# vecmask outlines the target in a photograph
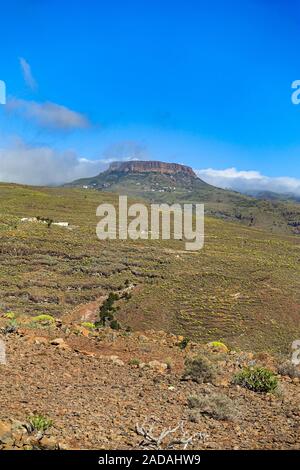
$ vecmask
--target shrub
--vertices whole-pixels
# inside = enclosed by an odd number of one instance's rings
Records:
[[[184,380],[189,380],[189,379],[198,383],[211,382],[215,379],[217,374],[217,369],[205,356],[199,355],[196,357],[187,359],[185,363],[185,371],[183,377]]]
[[[132,358],[131,360],[130,358],[129,365],[135,366],[139,366],[140,362],[140,360],[136,358]]]
[[[129,292],[125,292],[122,296],[123,299],[127,301],[128,301],[132,298],[132,294]]]
[[[173,358],[168,357],[165,361],[165,364],[167,364],[167,368],[170,372],[174,367],[174,363],[172,359]]]
[[[230,351],[229,350],[227,346],[222,342],[218,341],[215,341],[208,343],[208,346],[213,350],[217,352],[222,352],[226,353]]]
[[[110,322],[110,328],[114,330],[119,330],[121,329],[121,325],[120,324],[117,320],[113,319]]]
[[[8,334],[13,333],[17,331],[18,325],[17,321],[14,319],[9,321],[7,326],[4,329],[4,334]]]
[[[178,345],[181,350],[187,349],[186,348],[188,345],[190,340],[186,337],[178,344]]]
[[[260,393],[273,392],[277,389],[278,385],[278,381],[276,376],[273,372],[266,368],[262,367],[256,367],[250,368],[246,367],[240,372],[235,375],[233,379],[233,383],[240,385],[250,390]]]
[[[99,310],[99,321],[95,323],[95,325],[98,329],[100,326],[105,326],[108,324],[112,329],[117,330],[121,329],[121,325],[120,324],[114,317],[115,314],[118,308],[114,308],[114,302],[119,299],[119,295],[112,292],[110,292],[106,300],[104,301]]]
[[[287,376],[291,378],[300,378],[300,368],[298,367],[290,361],[286,361],[278,366],[278,372],[280,375]]]
[[[42,314],[32,318],[33,323],[34,322],[41,323],[45,322],[50,323],[55,323],[55,318],[50,315],[44,314]]]
[[[201,396],[190,396],[188,399],[188,404],[189,408],[194,409],[196,412],[207,415],[215,419],[220,420],[229,420],[233,421],[237,416],[236,407],[234,401],[225,395],[216,393],[211,395]]]
[[[91,329],[95,329],[96,327],[94,323],[88,322],[82,322],[81,324],[84,328]]]
[[[14,320],[15,318],[15,314],[13,312],[9,312],[5,314],[4,317],[5,318],[10,320]]]
[[[35,218],[39,221],[46,223],[48,228],[50,228],[53,222],[53,219],[51,219],[47,217],[42,217],[38,216]]]
[[[53,425],[53,421],[50,419],[42,415],[36,414],[28,417],[29,428],[31,432],[43,432],[43,433]]]
[[[118,295],[112,292],[110,292],[107,298],[100,307],[99,312],[99,316],[100,324],[101,322],[104,326],[106,321],[112,321],[114,318],[114,314],[116,310],[114,307],[114,302],[119,299]]]

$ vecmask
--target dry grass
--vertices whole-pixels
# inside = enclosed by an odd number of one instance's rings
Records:
[[[222,340],[229,346],[252,350],[271,349],[284,352],[288,350],[292,341],[300,335],[299,318],[300,287],[299,240],[295,237],[273,235],[262,231],[232,223],[206,218],[206,237],[204,249],[198,252],[184,252],[184,243],[179,241],[99,241],[96,237],[96,207],[102,202],[118,202],[115,195],[87,190],[34,188],[14,185],[0,184],[0,263],[0,313],[12,311],[18,314],[63,316],[74,309],[78,304],[89,302],[124,286],[129,282],[135,285],[132,297],[122,305],[117,317],[121,323],[139,329],[156,328],[174,332],[195,340],[209,341]],[[74,226],[73,230],[53,226],[49,228],[43,224],[21,223],[19,218],[32,216],[48,217],[56,221],[68,221]]]

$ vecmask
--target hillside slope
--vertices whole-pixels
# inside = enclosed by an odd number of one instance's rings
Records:
[[[252,351],[263,350],[289,351],[291,342],[300,336],[299,308],[300,304],[300,241],[297,237],[279,236],[237,224],[206,217],[205,248],[197,252],[186,252],[182,241],[119,240],[99,241],[95,233],[97,221],[96,208],[102,201],[117,204],[117,196],[106,192],[61,188],[38,188],[0,184],[0,263],[0,311],[31,315],[48,314],[64,318],[77,307],[95,302],[90,314],[95,317],[104,296],[129,284],[134,286],[131,298],[119,306],[118,319],[124,327],[130,326],[135,329],[162,329],[200,341],[223,340],[232,347],[237,347]],[[47,217],[57,221],[68,221],[71,225],[70,229],[41,223],[21,222],[21,217]]]
[[[116,162],[110,165],[108,170],[94,177],[81,179],[68,184],[67,187],[73,187],[86,188],[123,194],[136,198],[143,198],[150,202],[185,203],[204,203],[206,214],[226,220],[239,222],[245,225],[266,229],[274,233],[289,234],[300,234],[300,205],[297,201],[271,200],[252,197],[235,192],[214,187],[206,183],[197,177],[191,168],[182,165],[148,161],[134,161],[132,162]]]

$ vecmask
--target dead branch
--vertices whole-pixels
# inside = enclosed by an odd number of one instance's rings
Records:
[[[146,447],[156,449],[172,449],[176,446],[182,446],[183,449],[186,449],[196,438],[200,439],[204,441],[208,435],[200,432],[193,435],[189,435],[184,429],[184,424],[182,420],[176,427],[164,429],[157,437],[153,433],[153,424],[147,429],[144,423],[141,427],[138,423],[136,426],[136,430],[137,434],[143,437],[143,440],[138,444],[142,447]],[[167,439],[176,433],[180,435],[171,439]]]

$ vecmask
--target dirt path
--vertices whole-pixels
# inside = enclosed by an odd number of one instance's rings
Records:
[[[97,321],[99,308],[104,301],[108,296],[102,296],[97,299],[91,302],[82,304],[79,305],[68,314],[64,317],[64,321],[68,323],[79,322],[92,322]]]
[[[98,319],[99,313],[99,308],[102,304],[108,297],[107,295],[103,295],[95,300],[84,304],[80,304],[68,314],[64,315],[64,322],[68,323],[81,322],[94,322]],[[131,285],[127,287],[115,292],[120,296],[128,292],[130,292],[137,286]]]

